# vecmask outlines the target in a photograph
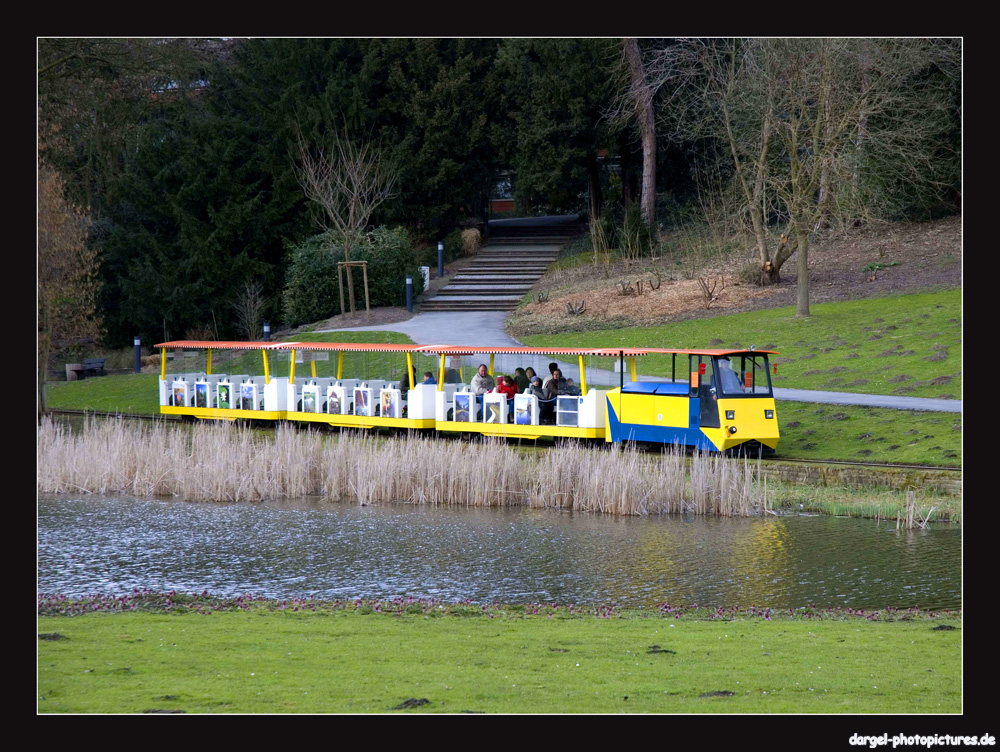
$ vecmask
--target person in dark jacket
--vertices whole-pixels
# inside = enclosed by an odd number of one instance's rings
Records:
[[[530,381],[524,369],[524,368],[519,367],[515,369],[514,378],[518,392],[521,393],[530,385]]]
[[[550,374],[543,382],[543,387],[547,386],[552,378],[554,373],[558,370],[558,363],[553,362],[548,365]]]
[[[540,377],[535,376],[525,393],[534,395],[539,400],[547,399],[543,390]]]
[[[560,371],[557,367],[552,373],[551,378],[544,384],[544,390],[548,399],[553,399],[560,394],[566,394],[567,384]]]

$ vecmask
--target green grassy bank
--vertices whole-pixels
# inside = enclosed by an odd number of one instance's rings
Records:
[[[514,713],[956,713],[961,711],[961,618],[899,614],[874,620],[838,615],[754,617],[746,612],[726,613],[715,619],[655,611],[621,614],[607,610],[567,613],[567,607],[481,607],[474,605],[428,605],[401,606],[396,614],[374,613],[372,605],[312,609],[305,603],[289,604],[286,611],[251,603],[245,610],[183,613],[132,612],[40,617],[38,651],[38,708],[41,712],[124,713],[170,710],[192,713],[307,712]]]
[[[526,345],[541,347],[670,347],[674,348],[743,347],[777,350],[778,373],[773,378],[774,387],[940,398],[946,396],[961,399],[961,290],[955,289],[936,292],[812,305],[810,318],[796,318],[794,306],[646,327],[522,337]],[[638,363],[642,374],[670,376],[671,356],[652,355],[641,358]]]
[[[791,459],[836,460],[934,465],[944,467],[957,467],[961,466],[962,436],[961,414],[903,410],[789,401],[778,401],[777,415],[781,432],[778,455]]]

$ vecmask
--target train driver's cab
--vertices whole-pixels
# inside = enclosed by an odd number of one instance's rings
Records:
[[[773,397],[770,376],[768,357],[762,353],[748,353],[713,357],[716,376],[712,391],[716,398]]]

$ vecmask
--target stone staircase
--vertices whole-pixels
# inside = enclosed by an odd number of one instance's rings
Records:
[[[524,220],[527,224],[512,220],[490,225],[489,244],[482,248],[473,261],[433,297],[421,303],[421,311],[510,311],[516,309],[520,300],[545,272],[549,264],[558,259],[560,248],[572,239],[579,230],[577,225],[569,224],[560,217],[561,222],[549,224],[535,220]]]

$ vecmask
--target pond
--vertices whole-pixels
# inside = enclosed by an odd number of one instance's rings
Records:
[[[667,516],[622,518],[551,510],[438,508],[404,505],[364,507],[312,499],[252,504],[226,504],[89,496],[80,498],[43,496],[38,501],[38,593],[121,593],[137,588],[234,595],[248,593],[268,597],[312,596],[326,599],[407,595],[453,601],[524,603],[548,602],[649,607],[666,601],[675,605],[796,607],[813,604],[819,607],[956,609],[961,607],[961,532],[958,525],[933,525],[924,530],[897,531],[892,523],[822,516],[788,516],[751,519]]]

